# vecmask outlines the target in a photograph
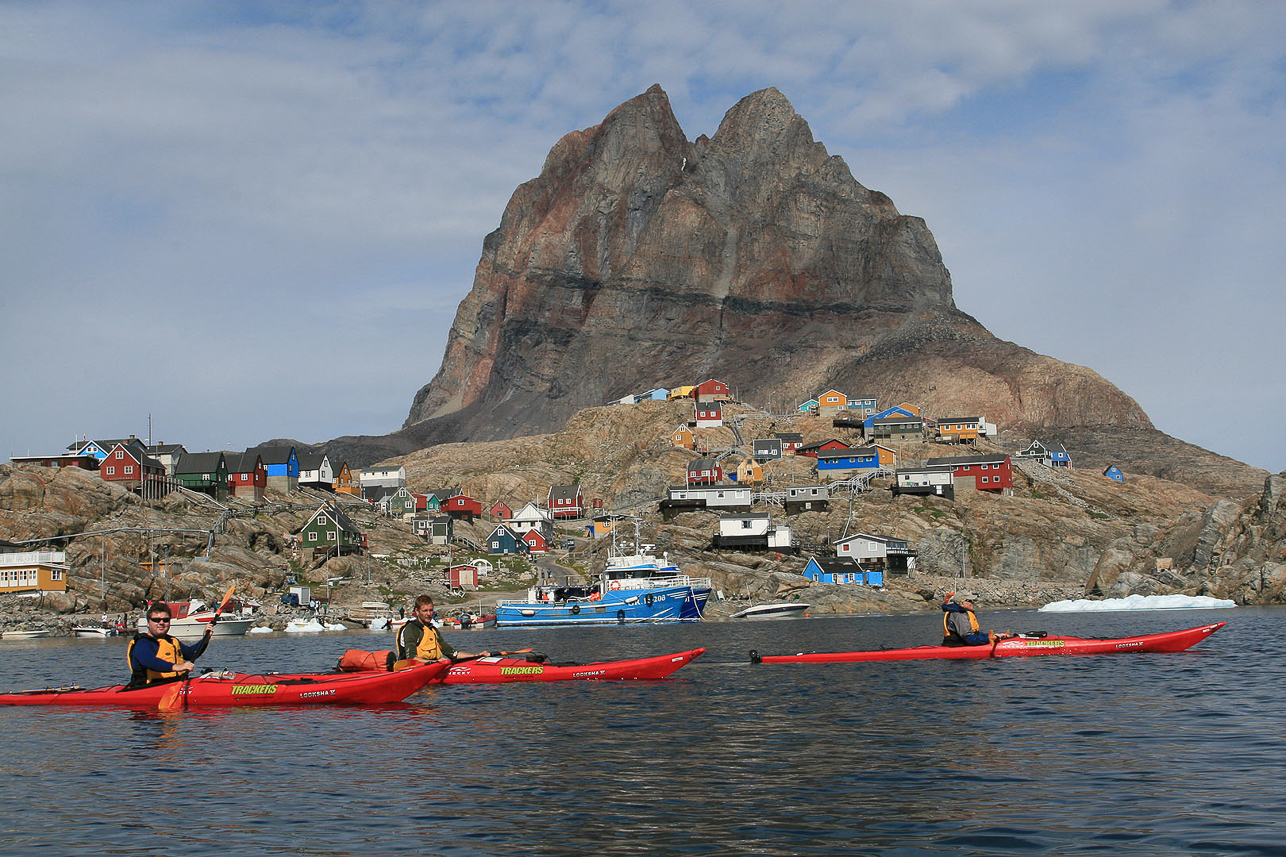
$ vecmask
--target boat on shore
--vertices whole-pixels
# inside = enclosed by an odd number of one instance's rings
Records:
[[[15,629],[0,633],[0,638],[11,640],[34,639],[46,637],[51,633],[48,629]]]
[[[613,528],[613,545],[605,566],[595,582],[587,585],[539,585],[530,588],[526,599],[501,601],[495,607],[496,627],[572,626],[624,624],[668,624],[702,621],[705,605],[712,591],[710,578],[689,577],[663,555],[657,558],[654,545],[644,544],[639,540],[639,521],[635,520],[635,541],[630,545],[621,545]]]
[[[400,702],[442,674],[450,664],[435,662],[396,672],[297,674],[238,674],[225,671],[208,673],[188,679],[133,688],[122,685],[98,688],[60,687],[0,694],[0,705],[111,706],[127,708],[172,710],[189,707],[340,704],[345,705],[384,704]]]
[[[872,651],[799,653],[792,655],[761,656],[755,651],[750,651],[750,661],[757,664],[871,662],[929,659],[981,659],[1010,657],[1064,655],[1094,655],[1128,653],[1172,653],[1187,650],[1222,628],[1226,623],[1218,623],[1176,631],[1122,638],[1084,638],[1038,634],[1026,634],[981,646],[928,646]]]
[[[72,628],[73,636],[78,637],[90,637],[105,638],[117,636],[119,633],[115,627],[105,626],[76,626]]]
[[[804,616],[810,605],[805,603],[771,603],[754,605],[732,614],[729,618],[734,619],[761,620],[783,619],[798,618]]]

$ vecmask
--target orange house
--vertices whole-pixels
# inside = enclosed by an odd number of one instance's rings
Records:
[[[67,570],[66,555],[64,551],[27,551],[29,552],[0,553],[0,593],[7,594],[22,593],[67,592],[66,574]]]
[[[833,416],[847,409],[848,403],[846,395],[836,390],[831,389],[817,397],[819,416]]]
[[[675,447],[687,449],[691,450],[695,448],[695,438],[693,432],[685,425],[679,425],[672,434],[672,440]]]
[[[753,458],[746,458],[736,467],[736,480],[738,484],[745,485],[756,485],[764,482],[764,476],[762,466]]]
[[[980,434],[981,420],[977,417],[950,417],[937,420],[937,430],[939,438],[960,443],[976,441]]]
[[[888,468],[897,468],[897,455],[896,451],[890,448],[877,444],[876,448],[878,452],[878,466]]]
[[[335,491],[338,493],[360,496],[360,486],[353,480],[352,472],[346,462],[340,465],[336,476]]]

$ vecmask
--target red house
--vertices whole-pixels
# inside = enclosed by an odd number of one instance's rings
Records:
[[[723,425],[722,410],[721,403],[717,402],[697,403],[695,407],[695,425],[699,428],[719,427]]]
[[[533,529],[525,532],[521,537],[523,542],[527,545],[527,549],[530,554],[536,554],[548,552],[548,543],[546,537],[540,530]]]
[[[164,465],[142,452],[141,447],[132,447],[118,442],[100,463],[99,474],[104,481],[120,483],[131,490],[137,490],[144,498],[160,498],[167,490],[166,476]]]
[[[717,484],[723,480],[722,468],[714,458],[699,458],[689,463],[687,469],[687,485]]]
[[[802,445],[795,449],[795,454],[810,457],[817,458],[818,453],[832,451],[845,450],[850,448],[848,444],[836,439],[829,439]]]
[[[552,486],[547,497],[547,506],[554,519],[567,519],[583,517],[584,512],[584,502],[580,486],[580,484],[566,486]]]
[[[512,518],[513,514],[512,510],[502,501],[497,501],[491,508],[489,513],[494,519],[506,521]]]
[[[942,466],[950,467],[954,483],[973,477],[975,487],[981,491],[1001,492],[1013,486],[1011,459],[1007,454],[992,454],[975,456],[931,458],[926,463],[926,467]]]
[[[444,571],[443,575],[445,584],[454,589],[461,589],[467,586],[478,588],[478,570],[475,566],[466,564],[452,566]]]
[[[725,383],[714,379],[710,379],[697,385],[692,392],[693,398],[702,403],[731,400],[729,388]]]
[[[261,456],[253,452],[237,453],[229,452],[224,454],[228,470],[229,494],[246,499],[262,502],[265,498],[268,475],[266,466],[263,462]]]
[[[451,497],[442,503],[442,511],[454,518],[462,518],[471,522],[477,517],[482,517],[482,507],[480,502],[464,494],[458,494]]]

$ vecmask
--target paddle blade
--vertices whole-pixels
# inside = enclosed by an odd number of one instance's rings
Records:
[[[396,661],[393,665],[392,670],[394,672],[402,671],[420,665],[421,662],[413,658]]]
[[[214,616],[211,620],[212,625],[218,622],[224,610],[231,599],[235,589],[235,581],[226,591],[217,608]]]
[[[164,712],[176,711],[182,709],[185,701],[183,697],[183,690],[188,682],[185,681],[181,682],[176,682],[168,688],[158,701],[158,710]]]

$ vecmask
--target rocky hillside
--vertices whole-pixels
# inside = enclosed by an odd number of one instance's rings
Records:
[[[693,574],[709,574],[726,596],[752,599],[801,597],[813,604],[815,613],[922,610],[963,577],[992,604],[1031,604],[1095,593],[1112,596],[1177,592],[1232,598],[1242,603],[1282,603],[1286,598],[1286,474],[1267,477],[1259,493],[1239,501],[1218,498],[1189,485],[1128,470],[1125,484],[1113,482],[1092,469],[1054,471],[1039,465],[1018,465],[1012,497],[961,491],[955,500],[893,496],[878,480],[873,490],[833,504],[829,511],[773,518],[792,527],[797,541],[817,547],[858,531],[904,536],[920,551],[918,570],[907,578],[892,578],[887,592],[812,584],[801,576],[803,557],[711,551],[716,515],[694,511],[663,522],[656,508],[668,485],[681,484],[687,464],[697,453],[672,447],[669,433],[691,415],[688,403],[646,401],[637,405],[591,408],[577,414],[557,433],[496,441],[437,445],[402,457],[413,491],[458,487],[485,503],[543,501],[551,484],[580,483],[587,498],[646,519],[648,536]],[[308,495],[274,496],[261,508],[232,503],[230,511],[176,492],[151,505],[85,471],[0,465],[0,540],[56,539],[48,545],[68,552],[70,596],[47,598],[42,607],[63,612],[104,609],[98,598],[105,589],[108,613],[134,608],[148,598],[216,597],[234,580],[241,594],[273,605],[282,584],[291,575],[320,584],[330,578],[350,578],[335,594],[342,604],[398,599],[435,586],[446,549],[426,546],[404,522],[389,520],[358,503],[348,508],[381,559],[346,558],[315,567],[291,548],[290,539],[321,501]],[[773,417],[733,403],[724,411],[746,439],[797,430],[809,441],[847,434],[820,417]],[[764,466],[772,485],[814,481],[811,460],[792,456]],[[558,558],[569,568],[587,575],[603,565],[604,546],[595,544]],[[734,445],[733,429],[700,430],[699,437],[714,451]],[[899,453],[914,460],[952,452],[935,444],[904,444]],[[531,571],[519,562],[501,574],[500,586],[525,587]],[[494,524],[479,520],[457,531],[481,543]],[[139,563],[152,558],[169,559],[168,574],[153,574]],[[30,609],[30,603],[0,598],[0,623],[6,610]]]

